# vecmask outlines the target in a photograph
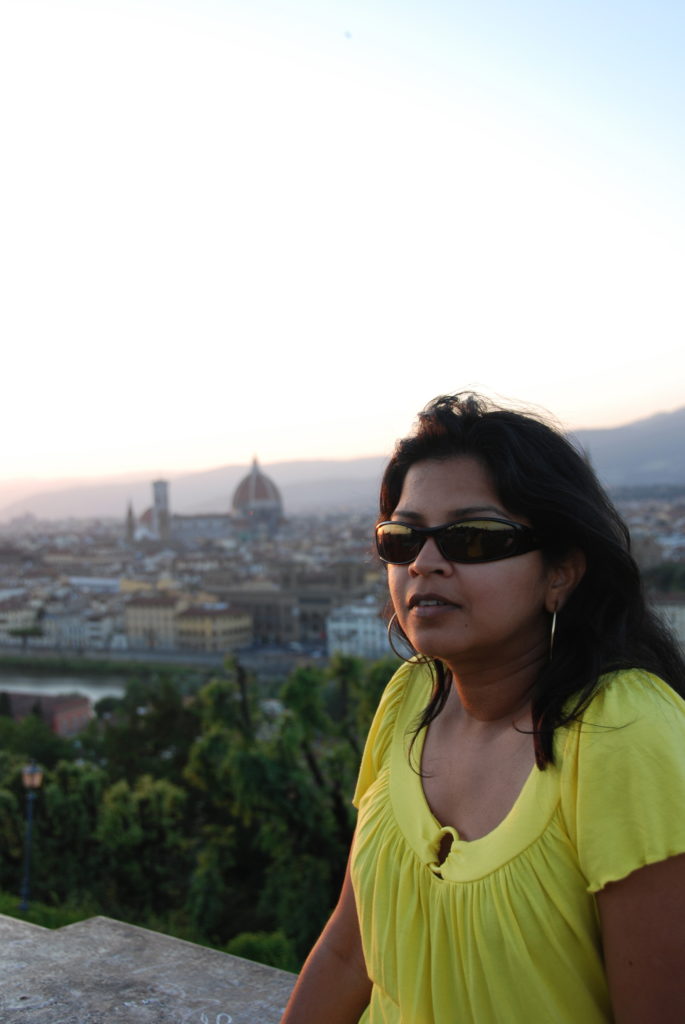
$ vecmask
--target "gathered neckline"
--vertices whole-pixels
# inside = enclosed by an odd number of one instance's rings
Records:
[[[423,863],[438,877],[462,881],[489,873],[519,854],[544,832],[559,802],[558,770],[550,765],[543,771],[533,765],[509,811],[495,827],[483,836],[469,840],[462,838],[456,827],[442,824],[434,815],[424,792],[422,776],[416,766],[421,766],[426,735],[425,729],[417,736],[410,753],[413,723],[428,694],[430,679],[424,687],[407,687],[397,711],[398,721],[394,732],[390,762],[390,794],[397,823],[406,840]],[[440,862],[440,850],[446,836],[451,837],[451,844],[444,859]]]

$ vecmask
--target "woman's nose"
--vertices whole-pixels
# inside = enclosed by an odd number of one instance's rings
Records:
[[[425,541],[418,554],[409,567],[416,575],[422,575],[436,572],[445,573],[451,570],[452,565],[441,553],[433,537],[428,537]]]

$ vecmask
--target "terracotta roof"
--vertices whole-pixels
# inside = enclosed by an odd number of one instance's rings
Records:
[[[0,602],[0,612],[4,611],[27,610],[32,610],[28,602],[28,600],[21,597],[13,597]]]
[[[158,594],[160,595],[141,595],[133,598],[127,602],[126,607],[143,608],[152,608],[156,607],[163,608],[172,608],[176,606],[177,602],[177,598],[169,595]]]
[[[22,716],[30,714],[37,704],[43,714],[49,715],[69,709],[84,708],[90,708],[90,701],[88,697],[81,695],[50,695],[39,693],[9,692],[0,690],[0,692],[5,692],[9,700],[9,704],[12,716]]]
[[[274,482],[261,471],[255,458],[250,472],[238,485],[233,496],[233,509],[242,514],[258,508],[271,508],[280,512],[282,508],[282,501],[280,493]]]
[[[208,607],[200,605],[198,606],[192,606],[179,613],[178,618],[226,617],[236,617],[236,611],[225,606],[221,607],[213,606]]]

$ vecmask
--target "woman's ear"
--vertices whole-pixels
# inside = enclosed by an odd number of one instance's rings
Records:
[[[584,552],[578,548],[571,548],[565,556],[551,567],[548,583],[546,599],[546,608],[550,613],[561,610],[572,592],[581,580],[586,570],[586,560]]]

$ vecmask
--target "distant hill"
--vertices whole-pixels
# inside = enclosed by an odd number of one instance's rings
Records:
[[[685,484],[685,407],[672,412],[662,413],[615,428],[605,429],[593,429],[577,431],[574,436],[588,453],[595,469],[605,486],[612,489],[620,487],[648,487],[656,485]]]
[[[274,463],[262,467],[281,490],[286,514],[327,513],[338,511],[373,511],[376,506],[380,479],[387,460],[385,455],[346,460],[317,460]],[[129,501],[133,504],[135,515],[139,515],[152,504],[151,474],[147,479],[137,474],[130,478],[72,483],[60,489],[53,484],[36,489],[27,486],[26,493],[17,500],[18,484],[12,481],[12,500],[0,509],[0,521],[29,513],[39,518],[124,517]],[[229,511],[234,490],[250,468],[243,464],[185,474],[169,475],[171,511],[182,514]]]
[[[616,428],[580,430],[573,435],[574,441],[587,452],[600,478],[608,488],[654,488],[665,485],[685,485],[685,411],[684,407],[673,412],[659,414]],[[273,463],[262,467],[282,491],[286,514],[323,513],[357,511],[373,514],[377,506],[378,489],[387,455],[347,460],[308,460]],[[5,520],[27,513],[43,518],[124,517],[129,500],[137,516],[151,505],[151,475],[136,474],[97,481],[60,483],[55,481],[39,484],[29,481],[14,481],[0,486],[0,519]],[[171,507],[175,513],[229,512],[234,489],[250,467],[243,464],[184,474],[169,474]]]

